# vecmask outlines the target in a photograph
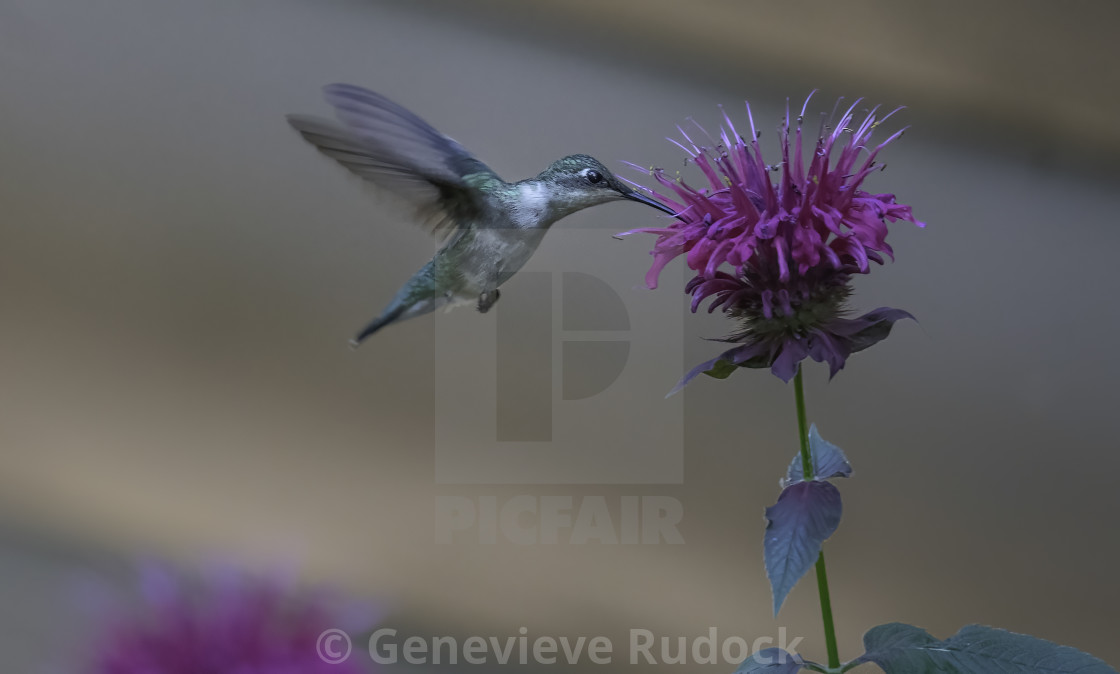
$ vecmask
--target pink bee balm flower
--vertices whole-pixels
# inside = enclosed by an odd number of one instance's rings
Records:
[[[186,583],[160,566],[146,569],[143,585],[145,604],[139,613],[107,621],[107,631],[92,662],[91,673],[100,674],[359,674],[370,671],[363,664],[361,647],[345,658],[337,640],[325,645],[323,635],[331,630],[368,627],[368,610],[358,626],[354,609],[340,612],[338,603],[319,595],[300,592],[284,584],[227,571],[208,575],[198,583]]]
[[[707,311],[718,309],[742,322],[741,330],[725,340],[739,345],[694,368],[678,385],[674,392],[702,371],[723,379],[739,367],[767,368],[788,383],[805,357],[828,363],[832,376],[842,369],[848,356],[886,338],[895,320],[914,317],[899,309],[879,308],[856,318],[846,318],[851,276],[869,273],[872,262],[881,264],[894,253],[886,241],[887,223],[903,219],[922,227],[906,205],[896,203],[894,194],[871,194],[859,188],[870,173],[881,168],[875,161],[881,149],[904,133],[900,130],[875,147],[869,143],[874,129],[894,113],[877,120],[874,108],[855,126],[852,104],[831,129],[823,124],[807,166],[803,154],[802,124],[808,100],[792,126],[788,108],[780,130],[781,162],[773,167],[763,161],[749,104],[750,141],[739,135],[727,114],[719,143],[709,137],[712,146],[697,145],[681,128],[684,143],[674,141],[705,176],[710,186],[700,191],[658,169],[650,173],[667,190],[649,192],[675,210],[677,220],[667,227],[632,230],[658,235],[646,281],[649,288],[656,288],[659,274],[668,262],[681,255],[695,275],[686,285],[694,313],[705,299],[714,298]]]

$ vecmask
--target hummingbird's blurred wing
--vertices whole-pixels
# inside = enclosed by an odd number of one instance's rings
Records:
[[[488,186],[503,184],[494,172],[455,141],[439,132],[415,114],[378,93],[353,85],[333,84],[324,88],[326,100],[333,105],[342,124],[310,116],[288,115],[289,123],[324,154],[336,160],[356,175],[401,196],[417,208],[419,218],[429,231],[439,239],[444,239],[457,229],[470,226],[482,219]]]

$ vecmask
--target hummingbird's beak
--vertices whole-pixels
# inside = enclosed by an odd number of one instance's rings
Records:
[[[624,198],[633,201],[645,204],[670,215],[677,215],[674,210],[649,196],[635,190],[629,190],[621,193]]]

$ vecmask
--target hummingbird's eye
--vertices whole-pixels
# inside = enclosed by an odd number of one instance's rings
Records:
[[[597,171],[593,170],[588,170],[585,174],[587,181],[592,184],[597,184],[603,180],[602,174]]]

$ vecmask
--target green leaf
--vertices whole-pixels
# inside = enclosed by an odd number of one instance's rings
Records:
[[[833,484],[822,481],[797,482],[785,488],[774,505],[766,509],[765,516],[768,521],[764,541],[764,559],[766,571],[772,588],[774,614],[777,615],[785,599],[794,586],[813,566],[819,557],[822,543],[834,533],[841,521],[842,507],[840,492]]]
[[[800,671],[805,663],[799,655],[790,653],[780,648],[772,647],[761,650],[744,660],[736,670],[734,674],[795,674]]]
[[[1032,637],[982,625],[968,625],[946,640],[938,640],[921,628],[899,623],[890,623],[872,628],[863,636],[866,652],[856,662],[874,662],[889,674],[1118,674],[1116,670],[1097,658],[1075,649]]]
[[[711,369],[702,372],[711,377],[718,379],[726,379],[739,367],[730,361],[721,359],[716,362]]]
[[[846,456],[839,447],[823,439],[820,435],[814,422],[810,427],[809,433],[810,455],[814,474],[810,479],[825,480],[840,477],[850,477],[852,468]],[[788,469],[784,484],[789,485],[803,480],[803,465],[800,453],[794,456]]]

